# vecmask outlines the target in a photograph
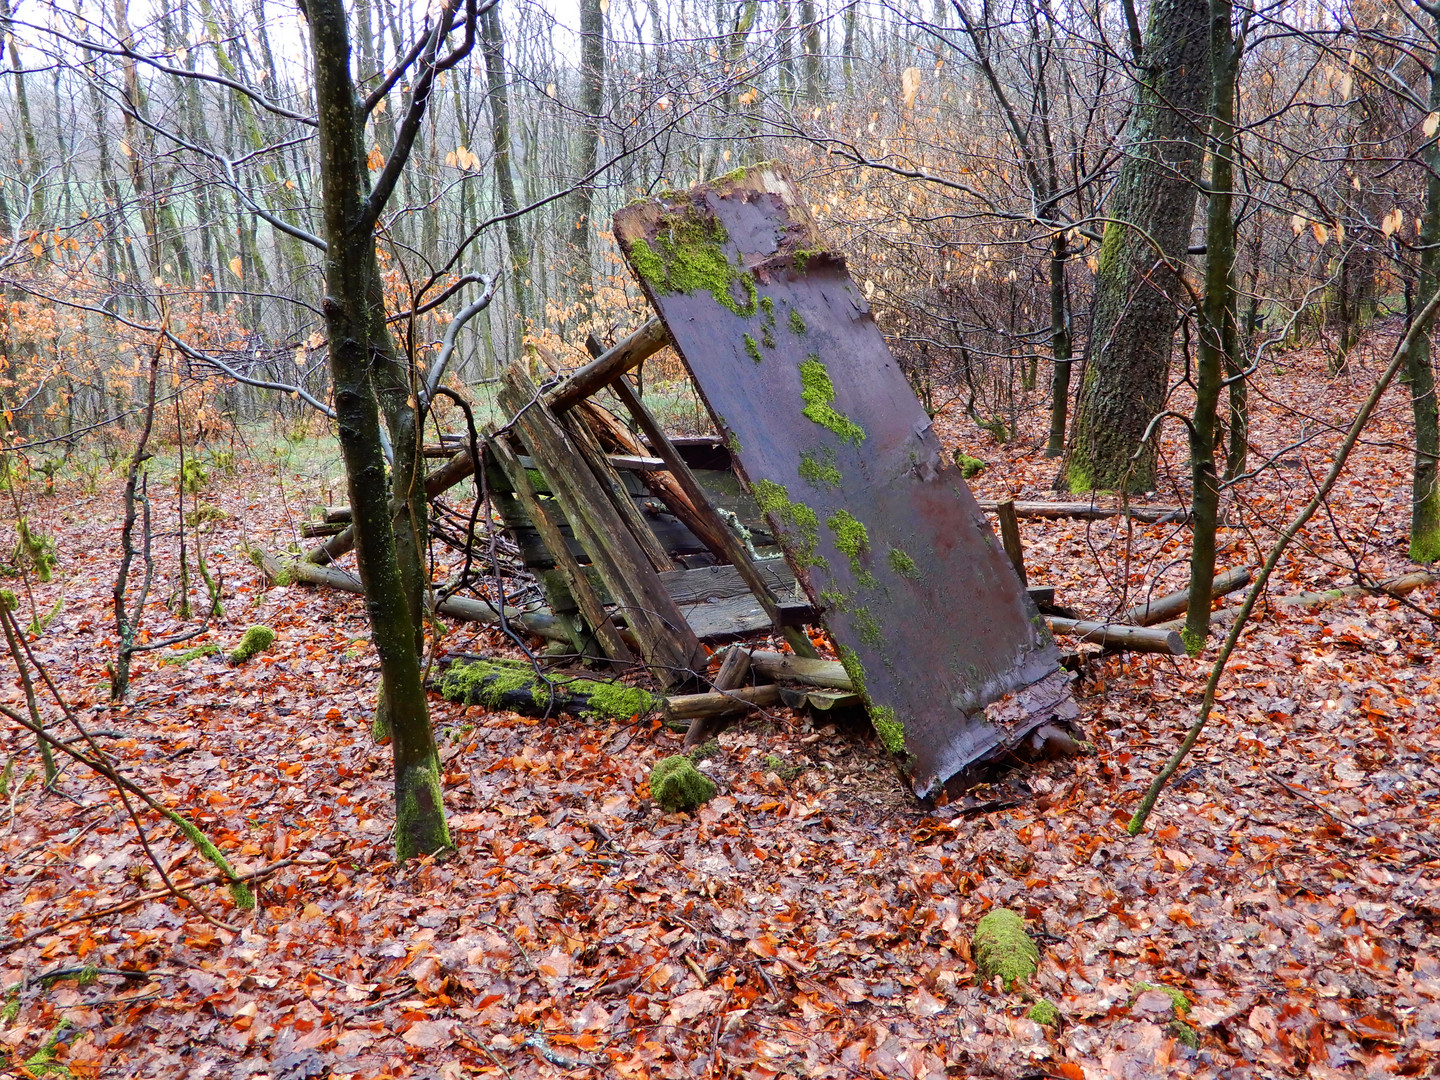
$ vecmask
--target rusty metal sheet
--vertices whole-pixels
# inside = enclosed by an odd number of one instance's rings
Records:
[[[615,235],[660,316],[800,579],[855,678],[860,676],[877,732],[897,751],[902,729],[908,776],[922,798],[969,765],[1016,744],[1042,722],[1076,715],[1052,639],[962,477],[945,455],[928,418],[890,352],[841,255],[820,252],[814,225],[784,170],[769,164],[690,191],[630,205],[615,214]]]

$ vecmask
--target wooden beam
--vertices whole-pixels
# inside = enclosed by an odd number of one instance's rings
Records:
[[[558,415],[568,411],[578,402],[606,386],[670,343],[668,332],[659,319],[653,317],[638,330],[587,365],[579,369],[546,396],[546,402],[552,412]]]
[[[1110,648],[1178,656],[1186,655],[1186,649],[1180,632],[1156,627],[1139,627],[1120,624],[1050,617],[1045,620],[1054,634],[1079,637],[1083,641],[1098,643]]]
[[[1106,507],[1084,502],[1015,501],[1014,505],[1017,518],[1041,518],[1052,519],[1069,518],[1095,520],[1123,516],[1127,516],[1134,520],[1149,523],[1168,521],[1181,522],[1188,521],[1188,510],[1180,507]],[[982,500],[978,502],[982,509],[996,513],[999,502]]]

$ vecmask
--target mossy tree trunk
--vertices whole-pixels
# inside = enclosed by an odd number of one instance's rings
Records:
[[[1440,416],[1437,411],[1430,328],[1424,325],[1414,337],[1406,356],[1405,376],[1411,393],[1415,441],[1409,557],[1418,562],[1429,563],[1440,557],[1440,491],[1437,487],[1437,460],[1440,456]],[[1421,310],[1440,284],[1440,148],[1432,137],[1425,145],[1423,159],[1426,170],[1426,199],[1419,240],[1421,252],[1416,297],[1416,309]],[[1432,63],[1429,106],[1432,113],[1440,109],[1440,47],[1436,50]],[[1433,16],[1440,30],[1440,11]]]
[[[424,529],[424,497],[418,486],[419,420],[412,394],[413,370],[396,355],[386,324],[374,234],[376,220],[394,186],[419,126],[439,66],[434,58],[444,35],[434,33],[414,75],[411,103],[385,167],[371,192],[363,142],[365,116],[350,74],[351,49],[343,0],[310,0],[307,7],[312,41],[327,247],[325,313],[339,435],[355,529],[357,561],[374,643],[380,659],[386,710],[391,726],[396,806],[396,856],[402,860],[448,847],[437,754],[421,674],[423,562],[418,530]],[[392,524],[380,425],[382,407],[390,427],[394,457],[393,491],[401,508]],[[448,25],[455,9],[447,5],[436,17]]]
[[[594,187],[591,175],[597,166],[600,118],[604,105],[605,75],[605,14],[600,0],[580,0],[580,59],[581,89],[579,108],[582,118],[574,164],[574,171],[578,185],[572,198],[572,272],[581,321],[587,324],[595,311],[594,296],[595,286],[591,242]]]
[[[1126,135],[1125,150],[1100,249],[1085,370],[1063,480],[1071,491],[1111,490],[1148,491],[1154,487],[1159,428],[1146,440],[1151,421],[1163,410],[1173,331],[1184,296],[1177,273],[1187,254],[1201,160],[1200,122],[1207,94],[1207,0],[1156,0],[1151,9],[1132,117]]]
[[[1184,635],[1189,653],[1198,654],[1208,634],[1216,556],[1220,479],[1216,462],[1219,400],[1227,373],[1238,369],[1235,288],[1235,233],[1233,210],[1236,140],[1236,81],[1242,44],[1233,39],[1231,0],[1209,0],[1210,11],[1211,135],[1206,234],[1205,291],[1200,309],[1196,399],[1189,427],[1192,491],[1192,539],[1188,610]]]

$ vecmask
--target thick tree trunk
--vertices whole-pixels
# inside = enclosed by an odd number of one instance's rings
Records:
[[[444,816],[439,766],[420,669],[420,610],[401,568],[388,506],[377,391],[370,378],[373,369],[396,367],[384,326],[384,308],[377,309],[379,278],[373,232],[364,214],[366,173],[362,144],[363,125],[350,73],[350,45],[342,0],[310,0],[308,7],[314,62],[327,250],[325,311],[340,442],[355,525],[357,560],[383,680],[384,705],[391,722],[395,776],[397,860],[434,852],[450,844]],[[396,443],[397,480],[402,482],[404,446]]]
[[[1143,437],[1152,420],[1163,409],[1173,332],[1184,295],[1176,276],[1188,249],[1201,157],[1201,122],[1207,93],[1207,0],[1156,0],[1152,6],[1135,106],[1126,137],[1126,155],[1120,170],[1099,255],[1085,374],[1063,479],[1070,491],[1112,490],[1147,491],[1154,488],[1158,431],[1147,442]]]

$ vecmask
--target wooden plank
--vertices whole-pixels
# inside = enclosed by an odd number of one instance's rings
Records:
[[[775,599],[738,537],[719,520],[704,491],[660,424],[636,394],[624,377],[616,379],[611,388],[642,430],[650,446],[666,463],[699,514],[715,520],[720,527],[717,531],[724,555],[745,581],[775,627],[799,655],[816,656],[815,649],[801,629],[793,627],[786,627]]]
[[[503,438],[493,438],[493,427],[486,427],[487,455],[491,455],[506,474],[520,505],[527,513],[553,557],[586,623],[606,657],[619,664],[634,663],[634,655],[621,638],[618,630],[594,592],[586,575],[568,550],[558,526],[531,487],[527,473]],[[583,638],[574,642],[577,653],[584,654],[586,650]]]
[[[558,417],[559,424],[569,436],[574,449],[588,466],[627,528],[656,571],[666,571],[674,568],[676,564],[650,528],[625,486],[625,482],[607,460],[593,433],[574,413]]]
[[[537,389],[519,366],[511,363],[501,375],[500,405],[514,416],[513,425],[551,487],[578,540],[587,551],[639,643],[641,653],[657,679],[665,686],[687,681],[705,668],[704,649],[661,584],[651,563],[610,502],[610,498],[549,410],[539,401]]]
[[[1059,652],[976,503],[950,460],[839,256],[817,251],[822,242],[802,199],[779,166],[762,165],[691,191],[628,205],[615,213],[614,234],[672,339],[802,584],[850,666],[863,677],[875,725],[892,748],[907,751],[905,765],[916,794],[931,795],[972,762],[1001,753],[1044,722],[1077,715],[1069,694],[1028,696],[1023,692],[1058,672]],[[712,270],[703,287],[680,292],[672,268],[699,262]],[[1013,700],[1033,702],[1036,709],[996,722],[990,708]]]

